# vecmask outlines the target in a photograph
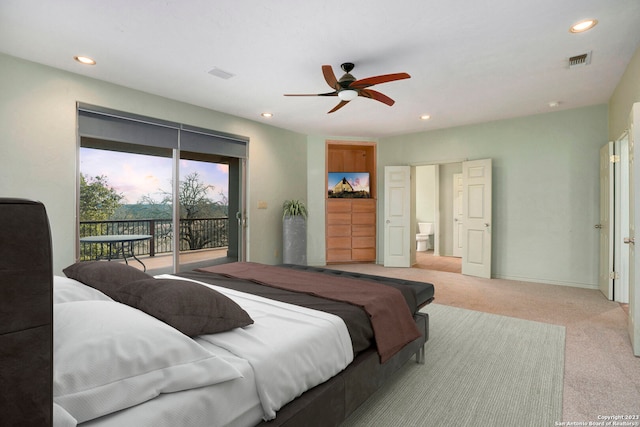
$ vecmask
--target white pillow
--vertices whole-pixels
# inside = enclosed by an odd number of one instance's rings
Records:
[[[239,371],[227,362],[215,356],[190,338],[164,323],[134,308],[112,301],[77,301],[54,305],[54,400],[80,423],[144,402],[161,394],[210,385],[242,377]]]
[[[95,300],[112,301],[112,299],[103,293],[76,280],[61,276],[54,276],[53,285],[54,292],[53,295],[53,303],[55,304],[74,301],[82,301]]]

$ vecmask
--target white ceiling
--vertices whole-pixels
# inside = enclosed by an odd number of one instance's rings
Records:
[[[307,134],[378,137],[436,129],[552,111],[547,103],[559,100],[557,110],[607,103],[640,41],[640,0],[315,0],[0,0],[0,52],[128,87]],[[360,97],[333,114],[326,114],[339,101],[334,97],[284,97],[284,93],[317,93],[331,91],[324,80],[320,65],[331,64],[338,79],[342,74],[340,63],[355,62],[354,76],[358,78],[407,71],[413,78],[379,85],[373,87],[397,101],[392,107]],[[597,18],[600,24],[584,34],[571,34],[568,30],[571,24],[586,18]],[[568,57],[592,51],[591,65],[568,69]],[[83,66],[73,61],[73,55],[89,55],[98,61],[96,66]],[[236,75],[226,80],[207,73],[215,67]],[[259,113],[269,111],[275,116],[264,120]],[[433,116],[429,121],[418,120],[421,113]]]

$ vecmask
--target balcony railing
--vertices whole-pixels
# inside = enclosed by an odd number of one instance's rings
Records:
[[[140,220],[86,221],[80,221],[80,237],[108,235],[150,235],[152,239],[133,243],[133,252],[136,256],[143,255],[155,256],[157,254],[168,253],[172,252],[172,241],[174,237],[172,219],[143,219]],[[228,246],[229,220],[226,216],[225,218],[214,218],[180,219],[179,224],[179,251],[221,248]],[[96,259],[103,256],[109,251],[108,245],[97,243],[80,243],[80,260],[87,260]],[[111,252],[111,257],[116,258],[119,254]]]

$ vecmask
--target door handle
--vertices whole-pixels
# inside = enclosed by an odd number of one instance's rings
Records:
[[[599,229],[601,229],[603,227],[602,224],[596,224],[594,227],[594,228]]]
[[[490,225],[489,223],[484,223],[484,225],[487,229]]]
[[[627,244],[635,245],[635,239],[633,238],[625,237],[623,240],[624,243]]]

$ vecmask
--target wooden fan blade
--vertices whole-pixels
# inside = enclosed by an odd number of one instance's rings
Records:
[[[385,104],[389,106],[392,106],[395,102],[394,100],[383,94],[377,91],[370,89],[363,89],[361,90],[360,91],[360,95],[369,98],[376,100]]]
[[[410,75],[406,73],[395,73],[389,74],[376,76],[362,79],[352,82],[349,86],[351,88],[360,89],[379,84],[399,80],[410,78]]]
[[[338,110],[347,104],[350,101],[342,101],[338,104],[331,110],[326,114],[328,114],[332,113]]]
[[[330,65],[322,65],[322,70],[325,80],[329,86],[337,91],[340,87],[336,77]]]
[[[284,94],[284,96],[337,96],[337,91],[333,91],[335,92],[322,93],[318,94]]]

